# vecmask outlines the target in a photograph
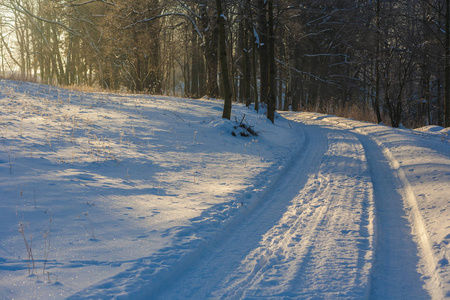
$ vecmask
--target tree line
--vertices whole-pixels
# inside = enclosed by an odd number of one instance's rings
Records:
[[[356,111],[363,116],[373,115],[374,121],[381,122],[397,127],[402,123],[409,126],[438,125],[450,127],[450,77],[449,0],[166,0],[0,0],[0,74],[5,77],[14,72],[22,78],[49,84],[70,85],[96,85],[106,89],[174,95],[197,98],[205,96],[225,99],[224,117],[230,118],[232,101],[239,101],[258,110],[263,106],[267,111],[267,117],[273,122],[275,110],[309,110],[334,114]]]

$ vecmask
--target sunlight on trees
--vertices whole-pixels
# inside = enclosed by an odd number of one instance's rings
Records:
[[[273,122],[275,109],[309,110],[384,123],[394,126],[450,125],[450,75],[448,24],[448,0],[343,1],[241,0],[222,1],[208,0],[185,1],[181,0],[90,0],[0,0],[0,76],[41,82],[47,84],[96,86],[105,89],[193,97],[228,98],[250,106],[252,102],[257,111],[262,106],[267,112],[267,117]],[[220,66],[218,2],[222,2],[224,34],[227,75]]]

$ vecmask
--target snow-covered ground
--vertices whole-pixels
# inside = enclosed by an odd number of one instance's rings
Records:
[[[156,299],[433,299],[450,298],[450,140],[446,129],[432,127],[415,130],[398,129],[313,113],[281,113],[274,125],[244,106],[233,105],[233,122],[221,119],[222,102],[154,96],[78,92],[24,82],[0,81],[0,299],[107,299],[111,298]],[[257,137],[233,137],[231,132],[242,120],[260,133]]]

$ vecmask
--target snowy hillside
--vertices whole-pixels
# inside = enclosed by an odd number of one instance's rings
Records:
[[[110,298],[175,299],[311,299],[441,299],[450,297],[450,143],[447,130],[430,128],[419,131],[397,129],[312,113],[282,113],[274,125],[244,106],[233,105],[233,122],[221,119],[222,101],[183,99],[159,96],[84,93],[24,82],[0,81],[0,299],[106,299]],[[252,126],[259,136],[235,137],[230,133],[240,122]]]

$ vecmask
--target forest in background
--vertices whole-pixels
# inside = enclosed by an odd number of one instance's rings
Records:
[[[398,128],[401,124],[410,127],[429,125],[450,126],[450,77],[449,0],[293,0],[136,0],[0,0],[0,76],[65,86],[75,85],[100,87],[105,89],[199,98],[204,96],[255,105],[257,110],[262,102],[268,109],[268,118],[272,120],[274,110],[308,110],[385,123]]]

